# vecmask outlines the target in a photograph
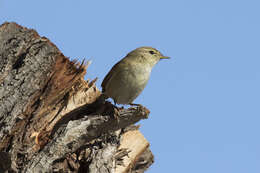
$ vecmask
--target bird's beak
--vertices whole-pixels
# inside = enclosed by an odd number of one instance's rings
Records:
[[[159,58],[161,59],[159,60],[164,59],[169,59],[171,58],[167,56],[163,56]]]

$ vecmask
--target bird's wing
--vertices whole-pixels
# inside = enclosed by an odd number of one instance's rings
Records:
[[[109,83],[110,79],[112,79],[114,75],[118,74],[116,73],[116,69],[119,65],[120,66],[125,63],[123,60],[122,58],[122,60],[115,64],[109,72],[105,77],[101,85],[102,89],[102,93],[106,92],[105,91],[105,86]]]

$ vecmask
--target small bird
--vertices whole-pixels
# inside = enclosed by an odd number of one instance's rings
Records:
[[[126,104],[135,105],[133,102],[140,94],[143,90],[149,80],[152,69],[158,62],[159,60],[164,59],[169,59],[169,57],[162,55],[159,51],[154,48],[150,47],[141,47],[132,51],[125,57],[112,67],[112,68],[109,72],[105,77],[101,85],[102,87],[102,92],[105,96],[113,99],[116,104]]]

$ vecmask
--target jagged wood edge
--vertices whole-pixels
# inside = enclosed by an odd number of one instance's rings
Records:
[[[53,163],[58,160],[64,158],[67,154],[75,151],[92,140],[99,137],[101,134],[106,133],[120,129],[128,126],[137,122],[142,119],[146,119],[149,113],[149,111],[144,107],[136,107],[132,108],[119,110],[117,118],[113,117],[113,115],[86,115],[82,118],[76,120],[70,121],[66,124],[61,125],[59,129],[55,133],[51,142],[46,145],[43,150],[36,154],[36,157],[30,161],[25,171],[32,172],[43,170],[47,170],[51,171]]]

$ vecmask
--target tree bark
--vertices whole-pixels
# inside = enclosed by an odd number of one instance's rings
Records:
[[[127,172],[140,173],[145,171],[153,162],[153,156],[149,148],[149,143],[138,130],[138,127],[133,125],[140,120],[148,118],[149,110],[142,106],[135,107],[131,107],[127,109],[117,107],[102,99],[102,94],[95,85],[96,79],[87,82],[83,79],[89,64],[84,62],[71,61],[60,52],[57,47],[46,38],[38,35],[36,31],[18,25],[14,23],[5,23],[0,26],[0,172],[88,172],[92,173],[100,172],[104,173],[117,172],[115,173]]]

